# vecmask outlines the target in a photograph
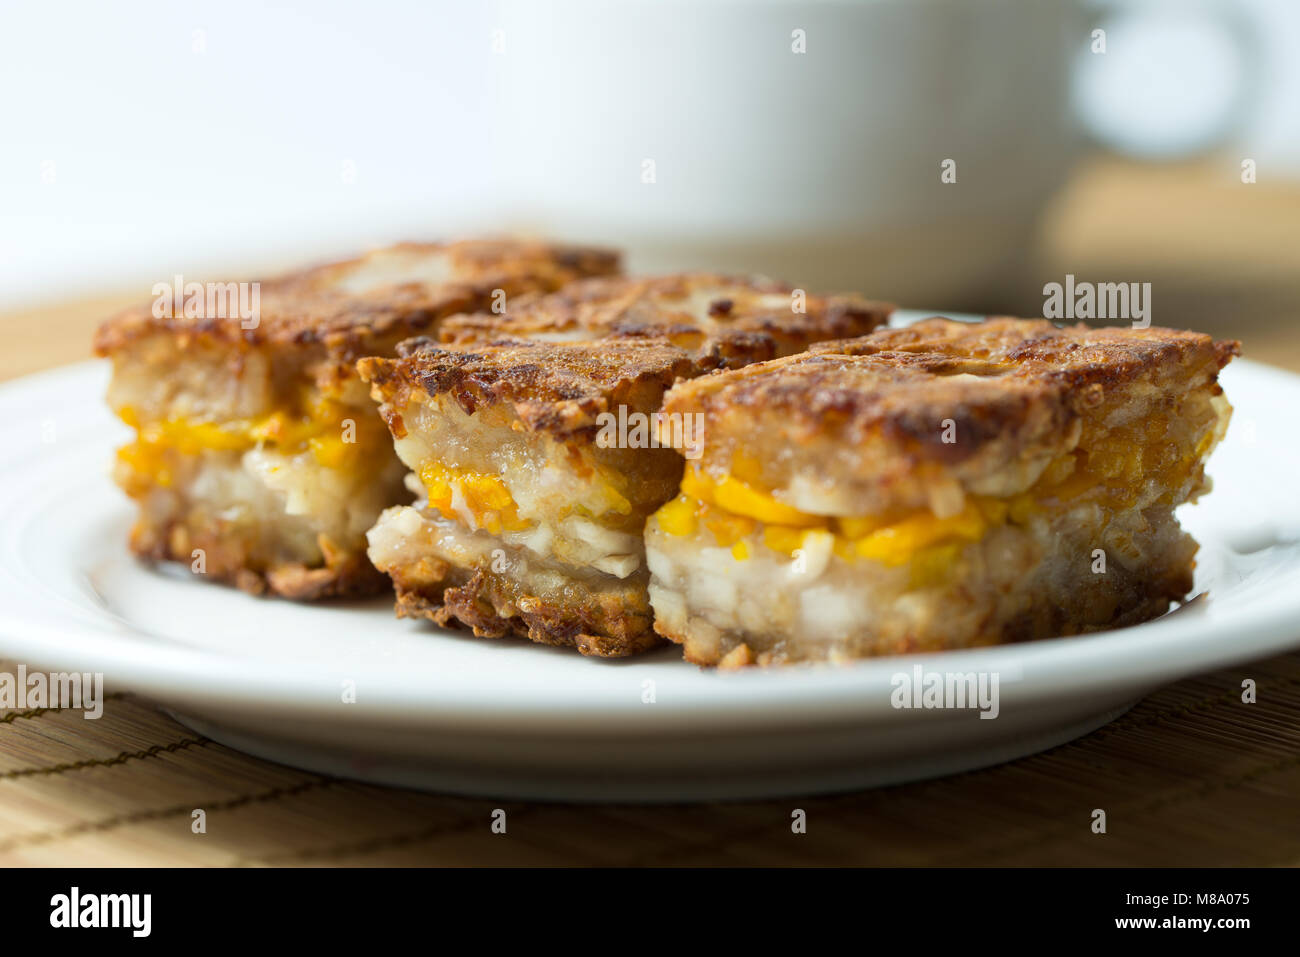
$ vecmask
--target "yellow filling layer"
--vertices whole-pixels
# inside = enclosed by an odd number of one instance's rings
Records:
[[[735,559],[745,561],[751,554],[747,540],[759,529],[765,547],[789,556],[806,547],[808,537],[832,534],[834,553],[845,560],[868,559],[892,566],[905,565],[924,550],[941,545],[978,541],[990,526],[1006,520],[1007,506],[995,500],[971,500],[960,514],[940,519],[928,512],[919,512],[889,521],[858,518],[840,519],[803,515],[801,525],[774,523],[731,512],[713,503],[684,494],[662,507],[653,517],[661,530],[677,537],[694,534],[701,525],[709,531],[720,546],[730,548]]]
[[[473,517],[473,527],[485,529],[496,536],[504,530],[516,531],[528,528],[530,523],[519,517],[517,505],[504,481],[497,475],[465,469],[450,468],[434,460],[419,468],[419,477],[427,491],[430,505],[446,518],[466,522],[466,512]]]
[[[136,409],[127,405],[117,411],[122,420],[137,429],[137,439],[118,450],[118,458],[137,474],[164,488],[173,485],[176,456],[190,457],[206,452],[244,452],[259,446],[269,446],[286,455],[309,451],[322,466],[338,469],[356,467],[361,460],[388,445],[388,433],[379,416],[326,400],[314,404],[310,413],[300,414],[278,411],[259,417],[218,422],[177,418],[141,423]],[[387,461],[382,455],[374,459],[379,464]]]
[[[857,517],[827,517],[801,512],[734,474],[717,478],[692,465],[682,478],[681,495],[661,508],[653,518],[666,534],[687,537],[703,525],[721,546],[730,548],[737,561],[751,557],[747,540],[759,530],[764,546],[787,556],[806,546],[808,535],[832,534],[834,553],[845,560],[866,559],[894,567],[913,562],[936,574],[938,565],[954,560],[961,545],[980,540],[990,528],[1004,523],[1025,524],[1042,511],[1062,507],[1092,493],[1111,508],[1133,508],[1141,491],[1153,482],[1167,490],[1158,501],[1176,505],[1214,443],[1216,433],[1207,430],[1189,454],[1179,454],[1175,447],[1161,440],[1169,423],[1157,418],[1127,429],[1121,437],[1088,451],[1078,448],[1053,460],[1030,490],[1007,499],[969,496],[961,513],[941,519],[924,509],[908,513]],[[736,472],[747,476],[756,470],[739,461]]]
[[[825,520],[809,515],[778,501],[771,496],[730,475],[715,480],[696,468],[689,468],[684,474],[681,486],[683,494],[709,503],[730,512],[772,524],[799,526],[821,526]]]
[[[519,507],[505,481],[499,474],[460,467],[452,467],[433,459],[420,467],[417,474],[428,495],[429,505],[443,516],[475,529],[483,529],[497,536],[503,531],[519,531],[533,527],[535,521],[519,515]],[[614,530],[626,531],[633,512],[632,503],[607,481],[593,481],[590,487],[590,494],[583,504],[567,503],[554,508],[549,517],[558,521],[577,514]],[[637,521],[638,530],[643,522]]]

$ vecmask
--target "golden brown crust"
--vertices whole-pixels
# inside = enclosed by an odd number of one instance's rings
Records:
[[[291,600],[310,601],[332,598],[357,598],[377,595],[388,590],[388,578],[373,567],[363,552],[349,552],[335,548],[323,535],[320,544],[326,563],[319,567],[309,567],[299,562],[286,562],[265,566],[251,560],[250,551],[242,539],[219,527],[197,526],[174,520],[162,526],[152,525],[141,519],[132,529],[128,540],[132,552],[148,562],[173,561],[193,567],[197,549],[203,557],[202,577],[210,581],[231,585],[253,595],[271,594]]]
[[[508,303],[506,314],[481,313],[451,317],[441,328],[441,341],[451,344],[480,344],[504,337],[564,341],[598,338],[664,338],[699,357],[709,368],[728,367],[805,350],[811,342],[866,334],[884,324],[895,307],[849,295],[813,296],[777,280],[707,273],[689,273],[656,277],[607,277],[576,282],[551,295],[533,294]]]
[[[791,286],[764,279],[738,279],[712,274],[691,274],[643,279],[609,278],[576,282],[557,293],[522,297],[506,315],[481,314],[452,317],[442,325],[441,345],[423,336],[398,345],[399,359],[365,358],[357,365],[362,377],[373,385],[372,394],[393,409],[405,408],[411,387],[433,395],[452,394],[467,413],[498,402],[512,403],[520,419],[531,429],[564,437],[595,428],[597,416],[621,405],[640,410],[657,410],[661,393],[678,378],[690,378],[718,368],[737,368],[794,351],[831,336],[869,331],[886,321],[892,307],[851,297],[806,297],[794,311]],[[400,435],[400,421],[389,412],[390,426]]]
[[[864,457],[854,450],[871,447],[874,473],[882,457],[897,461],[899,481],[926,463],[938,467],[966,466],[965,478],[988,472],[1061,440],[1080,414],[1140,379],[1148,380],[1155,393],[1173,397],[1180,388],[1213,384],[1219,370],[1240,350],[1237,342],[1217,342],[1202,334],[1164,329],[1056,327],[1048,321],[998,318],[975,324],[935,318],[902,329],[884,329],[857,339],[816,344],[806,353],[679,384],[665,397],[665,412],[705,414],[705,466],[727,472],[731,463],[710,457],[717,449],[752,437],[761,458],[765,447],[777,448],[788,463],[800,461],[811,470],[830,468],[827,450],[835,450],[848,475]]]
[[[322,345],[333,353],[351,357],[378,350],[377,343],[425,333],[440,320],[455,313],[490,308],[495,289],[509,297],[535,291],[551,291],[577,278],[618,272],[619,256],[612,251],[523,240],[467,240],[437,243],[401,243],[348,260],[317,266],[260,282],[260,314],[254,328],[244,329],[238,317],[154,315],[152,302],[129,309],[105,321],[95,335],[94,350],[97,355],[109,355],[143,336],[161,332],[202,341],[255,347],[268,344],[282,346]],[[385,262],[397,260],[391,273],[401,279],[401,263],[429,263],[429,281],[385,281]],[[366,269],[371,271],[364,286],[353,288],[348,282]]]
[[[809,350],[817,353],[866,356],[893,353],[928,358],[927,371],[944,377],[966,372],[977,375],[1011,375],[1040,382],[1059,381],[1076,390],[1093,384],[1112,385],[1131,380],[1157,366],[1173,364],[1184,368],[1214,362],[1219,369],[1241,352],[1239,341],[1216,341],[1202,333],[1164,328],[1090,327],[1083,324],[1061,327],[1045,319],[1019,319],[1011,317],[991,317],[979,323],[958,322],[937,316],[903,328],[883,329],[853,340],[821,342]]]
[[[698,374],[699,366],[686,352],[661,339],[630,339],[557,345],[537,342],[503,340],[471,350],[437,346],[430,340],[415,340],[401,344],[399,360],[368,358],[357,363],[362,378],[372,384],[372,395],[384,402],[391,430],[400,435],[400,427],[394,419],[409,403],[409,390],[420,389],[431,395],[451,395],[468,415],[484,407],[507,402],[528,429],[565,438],[597,429],[597,416],[623,405],[633,409],[657,409],[661,395],[679,378]]]
[[[499,638],[514,634],[542,644],[575,648],[582,654],[595,657],[626,657],[665,643],[652,629],[652,615],[645,600],[637,601],[632,593],[618,597],[607,595],[586,595],[580,600],[563,604],[537,595],[522,594],[518,582],[484,569],[457,573],[448,568],[444,573],[465,580],[456,584],[450,579],[443,585],[418,589],[405,587],[401,581],[396,582],[398,618],[425,618],[443,626],[465,625],[478,637]]]

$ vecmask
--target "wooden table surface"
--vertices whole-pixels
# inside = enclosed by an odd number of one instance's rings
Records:
[[[1154,693],[1122,718],[1084,738],[1026,759],[953,777],[833,797],[655,807],[540,804],[459,798],[377,787],[313,774],[250,758],[194,733],[133,696],[116,694],[99,721],[87,722],[76,712],[35,710],[0,712],[0,865],[460,865],[881,864],[908,865],[1300,865],[1300,652],[1192,678]],[[1236,186],[1227,161],[1171,170],[1101,162],[1083,172],[1054,208],[1025,274],[1159,279],[1162,323],[1241,337],[1247,355],[1300,370],[1300,186]],[[0,379],[83,358],[94,322],[117,306],[142,298],[137,294],[103,296],[0,316]],[[970,305],[1024,313],[1038,310],[1032,295],[1006,303]],[[491,814],[498,807],[508,811],[508,834],[492,834]],[[1244,704],[1240,697],[1243,678],[1257,681],[1258,703]],[[1107,810],[1107,834],[1093,834],[1090,825],[1095,807]],[[807,812],[807,834],[791,833],[792,809]],[[206,811],[207,833],[192,833],[191,813]]]

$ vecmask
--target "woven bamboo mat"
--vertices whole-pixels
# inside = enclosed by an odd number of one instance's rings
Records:
[[[1028,759],[954,777],[830,798],[662,807],[545,805],[455,798],[371,786],[289,769],[243,755],[192,732],[132,696],[114,695],[97,722],[70,711],[11,711],[0,716],[0,865],[567,865],[776,864],[1009,865],[1300,865],[1300,658],[1297,653],[1188,680],[1153,694],[1127,715],[1089,736]],[[1241,680],[1248,676],[1258,683],[1258,703],[1241,703]],[[1090,832],[1092,809],[1107,811],[1107,834]],[[491,833],[492,812],[500,807],[508,814],[505,835]],[[791,833],[792,809],[807,813],[807,834]],[[193,810],[206,813],[206,833],[191,832]]]
[[[97,722],[61,711],[0,711],[0,865],[664,865],[675,864],[1114,865],[1300,865],[1300,652],[1188,679],[1153,694],[1122,718],[1086,737],[1025,760],[945,779],[828,798],[668,807],[542,805],[463,799],[370,786],[290,769],[243,755],[189,731],[136,697],[115,695]],[[1233,188],[1217,167],[1168,171],[1103,163],[1088,170],[1059,203],[1035,280],[1014,286],[1036,294],[1042,277],[1070,273],[1159,279],[1161,322],[1240,336],[1250,356],[1300,369],[1300,247],[1292,240],[1300,214],[1300,188]],[[95,319],[139,295],[102,297],[0,318],[0,379],[83,357]],[[1030,313],[1040,304],[1029,294],[1024,302],[1002,301],[995,307]],[[1107,834],[1093,834],[1090,827],[1095,807],[1107,811]],[[1257,681],[1258,703],[1240,701],[1242,679]],[[792,809],[807,813],[807,834],[791,833]],[[494,809],[507,811],[507,834],[491,833]],[[194,834],[190,824],[196,808],[206,813],[206,833]],[[1113,226],[1117,209],[1127,225],[1118,237]]]

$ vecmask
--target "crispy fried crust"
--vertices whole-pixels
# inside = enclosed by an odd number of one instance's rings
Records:
[[[448,344],[480,344],[504,337],[574,341],[582,339],[662,337],[699,357],[711,368],[728,367],[802,351],[812,342],[866,334],[886,322],[894,306],[853,296],[811,296],[785,283],[763,278],[742,278],[710,273],[692,273],[648,278],[599,278],[572,283],[553,295],[530,295],[508,304],[506,314],[482,313],[452,317],[442,326],[441,339]]]
[[[291,600],[312,601],[333,598],[356,598],[377,595],[386,590],[389,584],[387,578],[373,567],[362,552],[341,550],[322,535],[319,543],[326,564],[312,568],[297,562],[282,562],[266,568],[254,567],[245,544],[218,525],[197,525],[175,520],[159,527],[142,521],[133,525],[128,542],[133,553],[146,561],[174,561],[191,566],[196,550],[202,550],[205,566],[201,574],[206,580],[235,586],[252,595],[270,594]]]
[[[706,418],[703,467],[723,474],[731,470],[733,453],[743,444],[762,462],[762,474],[747,477],[768,488],[782,488],[796,471],[815,472],[831,483],[867,482],[899,491],[923,469],[940,470],[965,483],[975,483],[1024,459],[1048,455],[1059,445],[1068,443],[1070,430],[1082,414],[1141,379],[1172,401],[1180,389],[1214,382],[1219,370],[1240,350],[1237,341],[1215,341],[1203,334],[1165,329],[1058,327],[1047,321],[996,318],[977,325],[936,318],[902,329],[883,329],[862,338],[814,344],[807,353],[679,384],[665,398],[665,412],[702,412]],[[870,447],[870,457],[853,451]]]
[[[101,324],[93,344],[96,355],[109,355],[141,336],[162,332],[216,343],[293,346],[319,343],[335,354],[354,359],[380,342],[419,335],[450,314],[489,307],[495,290],[500,289],[508,296],[555,289],[580,277],[616,273],[619,268],[619,254],[608,250],[517,240],[468,240],[438,243],[404,243],[341,262],[330,263],[263,281],[260,285],[260,319],[254,328],[244,329],[238,318],[174,315],[154,316],[152,303],[126,310]],[[384,282],[383,267],[390,260],[417,260],[438,259],[443,269],[425,281]],[[350,288],[348,279],[369,268],[375,275],[363,288]]]
[[[793,309],[793,287],[765,279],[738,279],[709,273],[642,279],[610,278],[576,282],[553,294],[522,297],[506,315],[482,314],[454,316],[442,324],[441,345],[423,336],[398,345],[400,359],[364,358],[357,366],[376,398],[399,408],[407,405],[405,390],[417,386],[432,395],[451,393],[468,413],[498,402],[511,403],[528,428],[564,436],[594,429],[596,416],[621,404],[644,408],[627,400],[631,394],[666,387],[675,380],[722,368],[736,368],[807,348],[810,343],[840,335],[865,333],[883,324],[894,307],[853,297],[806,297]]]
[[[1090,327],[1083,324],[1061,327],[1045,319],[991,317],[979,323],[959,322],[937,316],[902,328],[881,329],[868,336],[850,340],[821,342],[810,350],[822,354],[860,355],[909,354],[953,363],[933,366],[937,374],[951,376],[965,371],[976,375],[1013,374],[1029,379],[1057,381],[1075,390],[1098,383],[1104,386],[1131,380],[1158,365],[1174,363],[1185,368],[1213,362],[1220,368],[1241,351],[1239,341],[1215,341],[1205,334],[1168,328]]]
[[[467,414],[500,403],[508,403],[530,431],[549,433],[562,439],[597,430],[597,416],[623,405],[633,408],[657,407],[660,396],[679,378],[698,373],[698,364],[685,352],[661,339],[639,339],[557,345],[519,340],[503,340],[472,350],[440,347],[427,339],[415,339],[399,346],[400,360],[368,358],[357,363],[360,375],[372,385],[372,395],[384,403],[383,411],[394,436],[405,435],[400,411],[409,405],[410,390],[419,389],[431,395],[451,395]]]
[[[587,657],[627,657],[663,643],[653,630],[648,602],[634,604],[610,599],[595,608],[551,602],[536,596],[520,595],[517,583],[486,570],[476,570],[461,584],[421,590],[409,589],[396,582],[398,618],[425,618],[443,626],[466,625],[479,637],[500,638],[515,634],[541,644],[574,648]]]

